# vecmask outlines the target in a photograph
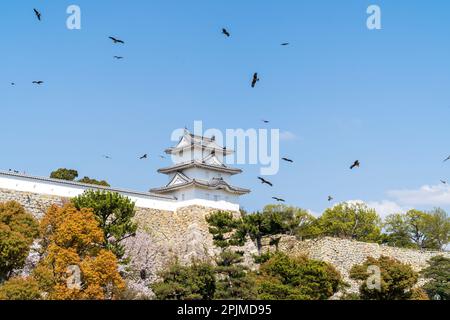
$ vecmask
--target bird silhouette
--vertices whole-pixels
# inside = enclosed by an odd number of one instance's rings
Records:
[[[120,60],[125,58],[121,56],[114,56],[115,59]]]
[[[442,184],[447,184],[447,181],[443,180],[440,180]]]
[[[283,157],[282,160],[286,162],[293,163],[294,161],[288,158]]]
[[[278,202],[285,202],[285,200],[281,198],[276,197],[272,197],[272,199],[276,200]]]
[[[149,157],[147,156],[149,155],[145,154],[139,158],[141,160],[146,159]]]
[[[31,83],[35,84],[40,85],[44,83],[44,82],[40,80],[38,81],[34,81]]]
[[[265,179],[261,177],[258,177],[259,181],[260,180],[262,184],[266,184],[272,187],[273,187],[273,184]]]
[[[10,83],[12,84],[10,85],[15,86],[15,83],[13,82]]]
[[[260,81],[259,76],[258,78],[258,73],[254,73],[252,81],[251,86],[253,89],[256,85],[256,83]]]
[[[329,202],[333,200],[334,198],[332,196],[328,196],[328,200]]]
[[[222,35],[223,33],[226,37],[230,37],[230,33],[224,28],[222,30]]]
[[[261,121],[266,124],[270,123],[270,121],[262,119]]]
[[[291,43],[289,43],[285,42],[287,43],[282,43],[281,46],[287,46]]]
[[[39,21],[41,21],[41,14],[38,10],[34,8],[35,9],[33,9],[36,16]]]
[[[354,168],[358,168],[360,167],[360,163],[359,160],[356,160],[352,165],[350,168],[352,171]]]
[[[103,155],[102,157],[106,159],[107,159],[111,160],[112,158],[111,157],[107,155]]]
[[[124,41],[121,40],[111,36],[108,38],[110,39],[114,42],[113,43],[117,44],[118,43],[124,44]]]
[[[443,162],[448,162],[446,161],[450,160],[450,156],[446,158]]]

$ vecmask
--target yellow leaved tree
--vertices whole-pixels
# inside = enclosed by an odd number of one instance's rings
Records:
[[[110,251],[102,248],[104,237],[103,231],[100,227],[91,209],[77,209],[71,204],[67,204],[63,207],[52,206],[48,211],[40,224],[44,256],[34,271],[33,276],[37,281],[45,299],[59,300],[90,299],[115,299],[125,289],[125,283],[118,271],[118,264],[116,256]]]

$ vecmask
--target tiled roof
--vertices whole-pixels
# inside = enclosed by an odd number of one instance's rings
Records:
[[[241,194],[239,195],[250,193],[250,190],[229,185],[227,182],[220,178],[214,178],[209,181],[197,179],[192,179],[189,181],[171,186],[168,186],[160,188],[155,188],[150,190],[150,192],[159,193],[164,193],[191,186],[196,186],[202,188],[206,188],[212,190],[218,190],[222,189],[232,193]]]
[[[242,172],[242,169],[228,167],[224,165],[215,165],[207,164],[203,161],[196,160],[192,160],[192,161],[182,163],[171,166],[164,168],[159,169],[158,172],[166,174],[169,173],[194,167],[209,169],[216,171],[225,172],[232,174],[237,174]]]
[[[185,135],[180,139],[180,143],[185,137],[190,143],[184,146],[179,146],[179,144],[175,147],[169,148],[164,151],[168,154],[178,151],[189,149],[193,146],[204,148],[206,150],[210,150],[219,151],[224,153],[228,155],[234,153],[234,151],[225,147],[219,146],[214,138],[210,138],[193,134],[187,131],[186,131]]]

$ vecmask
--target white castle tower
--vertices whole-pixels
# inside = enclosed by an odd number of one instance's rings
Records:
[[[178,201],[185,201],[195,199],[202,199],[212,201],[223,201],[238,204],[239,200],[239,196],[249,193],[250,190],[233,186],[229,183],[231,176],[242,172],[242,170],[236,168],[232,168],[225,165],[225,157],[234,153],[234,151],[218,145],[214,137],[208,138],[192,134],[186,129],[184,134],[176,146],[166,150],[165,153],[171,155],[175,165],[165,168],[159,169],[158,172],[168,175],[169,179],[169,183],[164,187],[151,189],[150,192],[158,194],[174,196]]]

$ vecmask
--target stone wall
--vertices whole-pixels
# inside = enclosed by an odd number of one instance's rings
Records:
[[[176,212],[138,208],[135,219],[139,226],[136,237],[128,239],[126,245],[127,253],[131,260],[129,271],[126,276],[132,288],[148,296],[153,295],[147,286],[158,279],[158,274],[169,264],[177,259],[181,264],[188,264],[194,260],[208,260],[214,257],[218,252],[214,245],[205,217],[218,210],[209,208],[197,206],[179,208]],[[244,248],[246,252],[245,259],[247,264],[251,264],[251,254],[256,253],[256,247],[249,241]],[[143,270],[146,277],[141,277]]]
[[[369,257],[379,258],[381,256],[387,256],[398,260],[403,263],[408,264],[417,272],[423,269],[428,265],[427,261],[437,255],[443,255],[450,258],[450,252],[426,251],[391,247],[381,245],[374,243],[367,243],[349,240],[333,238],[328,237],[324,238],[300,242],[294,237],[284,237],[280,240],[279,249],[293,255],[306,255],[310,258],[327,262],[335,266],[337,270],[341,273],[344,279],[350,286],[348,292],[358,292],[358,283],[349,278],[349,271],[355,265],[361,264]],[[425,281],[421,279],[419,283],[421,284]]]
[[[62,205],[69,200],[59,197],[26,192],[22,192],[4,189],[0,189],[0,203],[10,201],[14,201],[18,202],[30,213],[37,219],[41,219],[49,207],[54,204],[58,205]]]

